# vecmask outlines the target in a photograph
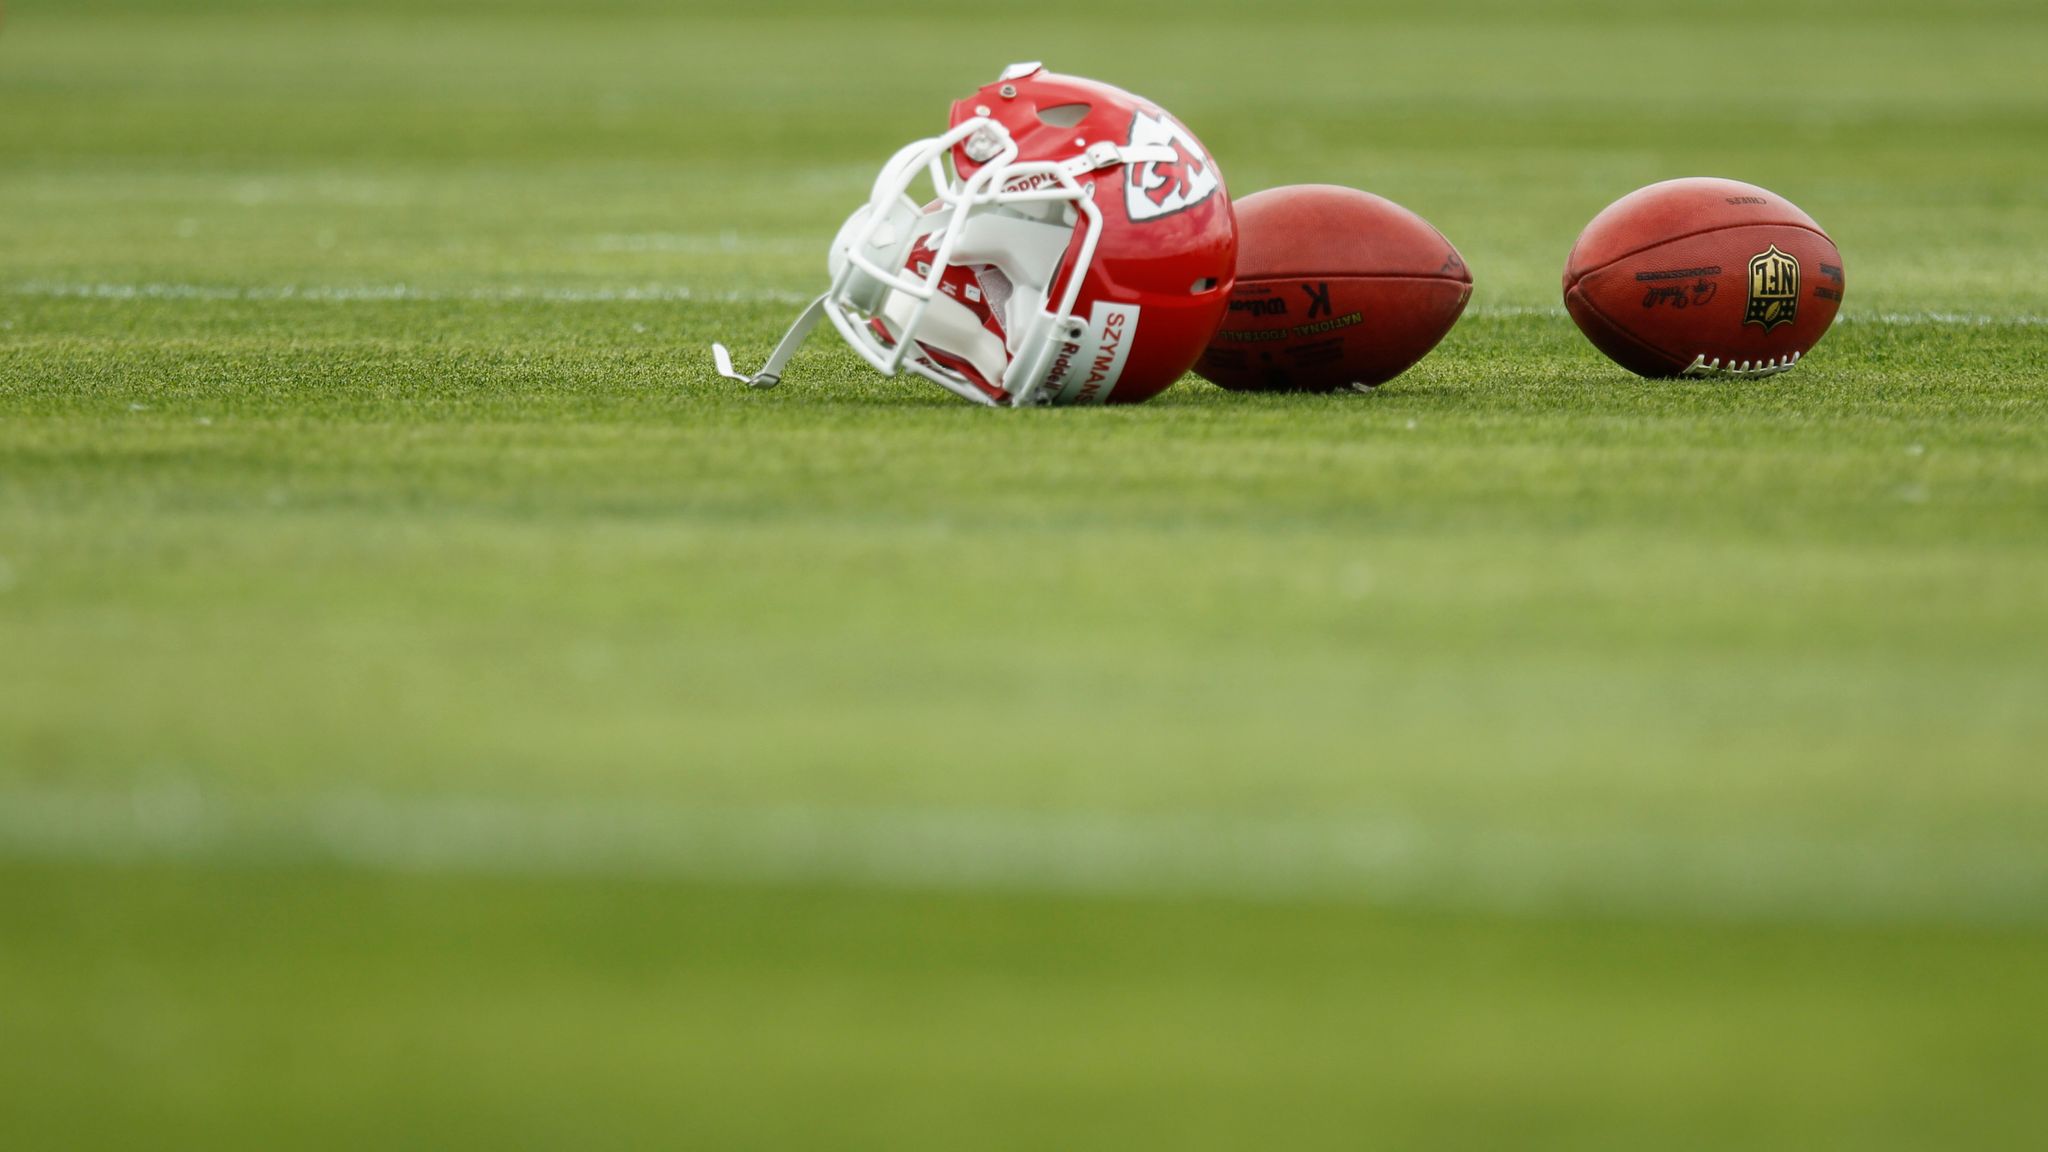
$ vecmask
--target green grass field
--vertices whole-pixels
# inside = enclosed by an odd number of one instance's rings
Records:
[[[1063,3],[1001,11],[460,0],[27,0],[0,26],[0,1142],[9,1147],[479,1147],[2021,1149],[2048,1142],[2048,13],[2039,3],[1378,4],[1329,13],[1201,1],[1164,16]],[[1424,364],[1370,396],[1251,398],[1191,380],[1133,410],[992,412],[866,370],[822,333],[772,393],[714,378],[712,339],[755,364],[824,277],[824,246],[895,146],[940,127],[948,103],[1023,58],[1155,97],[1202,134],[1238,195],[1282,182],[1348,182],[1409,204],[1459,244],[1478,283],[1467,317]],[[1645,383],[1602,360],[1558,307],[1557,274],[1580,226],[1634,186],[1691,173],[1751,179],[1795,200],[1834,233],[1851,279],[1838,326],[1794,374],[1745,384]]]

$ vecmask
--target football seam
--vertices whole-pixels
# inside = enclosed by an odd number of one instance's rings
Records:
[[[1605,312],[1584,291],[1578,291],[1578,298],[1587,311],[1600,319],[1611,332],[1646,353],[1661,360],[1676,362],[1683,359],[1648,342],[1620,324],[1618,320]],[[1606,354],[1596,346],[1595,350]]]
[[[1739,228],[1760,227],[1788,227],[1811,232],[1839,251],[1832,238],[1819,228],[1795,223],[1740,223],[1721,225],[1663,238],[1624,253],[1600,265],[1581,271],[1570,282],[1575,285],[1587,278],[1632,257],[1661,246],[1696,237]]]

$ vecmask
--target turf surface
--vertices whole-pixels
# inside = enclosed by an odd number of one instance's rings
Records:
[[[1036,14],[691,6],[97,1],[11,6],[0,36],[0,1119],[23,1146],[588,1144],[951,1146],[2039,1147],[2048,1051],[2048,437],[2048,17],[2034,4],[1360,6],[1313,26],[1217,2],[1159,18],[1055,5]],[[711,339],[758,360],[822,275],[822,247],[883,158],[1007,61],[1037,57],[1153,95],[1201,132],[1237,192],[1308,179],[1356,184],[1409,204],[1458,242],[1478,281],[1469,316],[1423,365],[1369,397],[1241,398],[1191,380],[1139,410],[993,413],[866,372],[821,335],[771,394],[712,378]],[[1748,385],[1647,384],[1602,361],[1558,309],[1556,278],[1576,230],[1614,196],[1653,179],[1708,172],[1772,186],[1833,231],[1851,278],[1842,321],[1796,373]]]

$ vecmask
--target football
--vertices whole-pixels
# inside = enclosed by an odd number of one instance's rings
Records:
[[[1404,207],[1367,192],[1330,185],[1296,185],[1265,190],[1237,201],[1239,240],[1236,281],[1224,320],[1194,369],[1205,378],[1227,389],[1259,391],[1318,391],[1375,386],[1397,376],[1433,349],[1458,319],[1471,293],[1472,278],[1458,251],[1432,225]]]
[[[1628,195],[1600,212],[1582,233],[1568,259],[1563,281],[1565,304],[1573,320],[1597,348],[1626,369],[1646,377],[1765,376],[1789,370],[1821,340],[1838,311],[1845,288],[1842,258],[1828,234],[1806,213],[1774,193],[1746,183],[1716,178],[1687,178],[1650,185]]]

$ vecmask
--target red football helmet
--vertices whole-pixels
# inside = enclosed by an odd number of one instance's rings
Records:
[[[842,226],[829,251],[831,288],[805,309],[758,374],[736,374],[724,346],[713,345],[720,374],[761,387],[773,387],[799,344],[823,315],[875,369],[892,376],[904,367],[978,403],[1000,406],[1137,402],[1160,393],[1184,374],[1206,346],[1226,309],[1234,275],[1237,228],[1221,174],[1196,137],[1156,105],[1106,84],[1048,73],[1035,63],[1012,66],[995,82],[953,105],[950,131],[899,150],[878,176],[871,199]],[[921,207],[905,193],[926,172],[938,197]]]

